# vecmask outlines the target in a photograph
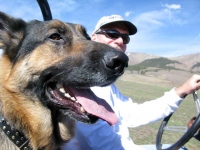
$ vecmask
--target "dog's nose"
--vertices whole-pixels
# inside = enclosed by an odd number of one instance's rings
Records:
[[[103,58],[103,60],[105,64],[106,67],[111,70],[116,74],[114,75],[121,75],[124,71],[125,67],[128,67],[128,60],[129,60],[127,56],[127,55],[120,51],[118,51],[114,50],[116,51],[111,51],[106,54]]]

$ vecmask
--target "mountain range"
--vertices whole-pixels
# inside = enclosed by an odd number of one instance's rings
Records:
[[[136,53],[128,52],[130,53],[126,53],[129,58],[129,67],[127,68],[128,70],[137,71],[144,71],[155,70],[178,70],[196,73],[200,73],[200,53],[194,54],[186,55],[175,57],[164,57],[156,55],[149,54],[143,53]]]

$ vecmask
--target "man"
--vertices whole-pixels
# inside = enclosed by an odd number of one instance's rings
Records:
[[[200,75],[195,75],[178,88],[173,88],[171,91],[167,92],[161,97],[155,100],[149,101],[142,104],[139,104],[132,102],[132,99],[126,97],[121,94],[114,84],[106,87],[91,87],[92,91],[99,97],[107,101],[114,111],[118,117],[118,121],[115,125],[111,126],[106,122],[100,119],[95,124],[91,125],[79,122],[76,123],[76,127],[75,136],[70,142],[71,143],[65,145],[62,149],[71,150],[132,150],[143,149],[133,143],[129,135],[128,127],[135,127],[147,124],[164,118],[176,110],[186,95],[192,93],[200,88]],[[91,39],[94,41],[104,43],[113,47],[125,53],[126,47],[130,40],[129,35],[134,35],[137,31],[136,27],[130,22],[125,20],[119,15],[112,15],[110,16],[102,17],[98,22],[92,35]]]

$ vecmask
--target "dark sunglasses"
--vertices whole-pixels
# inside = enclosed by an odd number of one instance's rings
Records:
[[[98,31],[94,34],[103,34],[107,37],[113,39],[118,39],[120,36],[123,40],[123,43],[126,44],[128,44],[130,42],[130,38],[128,34],[122,34],[120,33],[116,30],[101,30],[103,31]]]

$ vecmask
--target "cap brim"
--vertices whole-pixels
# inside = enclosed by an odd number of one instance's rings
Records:
[[[129,31],[129,35],[133,35],[137,33],[137,29],[135,25],[128,21],[121,21],[125,23]]]
[[[121,22],[125,24],[127,27],[129,31],[129,35],[133,35],[137,33],[137,29],[135,25],[128,21],[122,20],[118,20],[120,21],[114,21],[101,25],[101,27],[100,28],[109,24],[117,22]],[[95,32],[97,31],[96,29]]]

